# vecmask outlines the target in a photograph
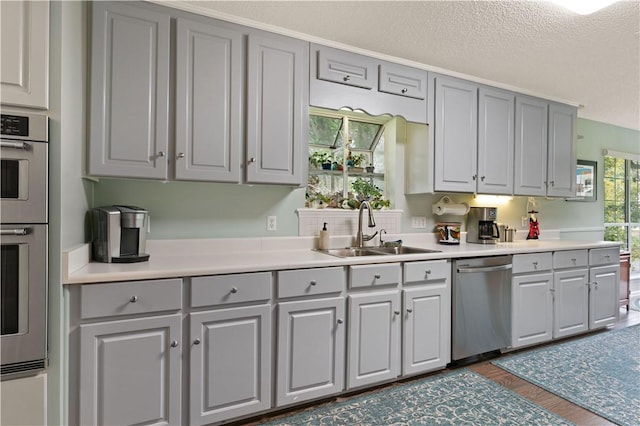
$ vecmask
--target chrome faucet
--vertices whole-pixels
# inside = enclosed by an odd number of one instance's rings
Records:
[[[371,228],[375,227],[375,221],[373,215],[373,211],[368,201],[363,201],[360,205],[358,217],[358,227],[355,244],[357,248],[362,248],[364,242],[372,239],[378,234],[377,230],[373,235],[368,235],[363,233],[362,226],[363,212],[365,208],[368,210],[368,227]]]

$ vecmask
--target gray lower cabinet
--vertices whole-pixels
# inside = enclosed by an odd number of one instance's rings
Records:
[[[269,409],[272,405],[271,381],[272,361],[272,306],[270,302],[272,294],[272,273],[268,272],[195,277],[191,278],[189,326],[189,425],[203,425],[248,415]]]
[[[93,2],[92,9],[91,82],[89,161],[88,171],[90,175],[167,179],[167,162],[169,134],[170,14],[118,2]]]
[[[472,193],[476,192],[477,166],[478,114],[478,88],[476,84],[453,78],[438,75],[435,79],[435,122],[434,187],[435,191],[467,192]]]
[[[589,330],[589,302],[589,272],[587,268],[580,268],[554,272],[554,338],[563,337],[584,332]]]
[[[94,323],[80,326],[81,353],[80,372],[81,381],[80,406],[80,425],[123,425],[127,424],[180,425],[181,384],[181,314],[168,315]]]
[[[181,301],[181,280],[177,279],[85,285],[76,287],[72,291],[73,306],[79,307],[71,311],[71,358],[78,361],[79,370],[72,369],[71,394],[78,396],[71,399],[70,422],[85,425],[122,425],[126,424],[181,425],[182,326]]]
[[[244,82],[243,66],[245,52],[243,42],[244,37],[241,31],[216,26],[179,17],[176,21],[176,102],[175,179],[180,180],[189,180],[231,182],[241,182],[240,165],[241,147],[244,139],[242,89]]]
[[[347,357],[347,388],[351,389],[394,379],[400,375],[400,346],[402,317],[399,285],[401,281],[401,268],[399,263],[387,264],[350,266],[349,271],[349,287],[350,293],[348,297],[349,327]]]
[[[299,185],[306,185],[307,162],[309,62],[309,44],[303,41],[264,32],[251,32],[248,39],[247,82],[247,108],[246,112],[247,126],[246,179],[247,183],[273,183]]]
[[[345,314],[345,300],[343,294],[345,286],[345,272],[343,267],[329,267],[281,271],[277,272],[277,344],[276,403],[279,407],[338,393],[344,389],[346,319]]]
[[[450,362],[451,337],[451,264],[444,259],[434,261],[404,263],[403,303],[402,358],[402,375],[418,374],[443,368]]]
[[[511,325],[512,335],[511,348],[517,348],[547,341],[553,339],[554,303],[553,295],[554,289],[553,260],[552,253],[514,254],[512,261],[513,265],[512,288],[512,321]]]
[[[619,315],[619,306],[616,302],[618,296],[620,283],[620,257],[619,248],[613,248],[593,249],[589,250],[589,263],[590,267],[589,276],[590,287],[589,308],[589,329],[596,329],[613,325],[618,321]]]
[[[344,296],[330,298],[284,302],[278,303],[277,387],[276,392],[277,406],[283,406],[338,393],[344,388],[345,303]]]
[[[203,425],[254,413],[271,408],[271,305],[261,305],[204,311],[190,314],[190,362],[189,425]]]

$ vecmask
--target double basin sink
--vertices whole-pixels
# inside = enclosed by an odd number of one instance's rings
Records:
[[[391,247],[366,247],[362,248],[354,247],[341,248],[324,250],[316,250],[322,253],[342,258],[351,257],[369,256],[390,255],[415,254],[432,253],[442,252],[439,250],[435,250],[404,246],[395,246]]]

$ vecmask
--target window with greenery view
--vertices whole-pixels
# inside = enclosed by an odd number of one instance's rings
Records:
[[[640,162],[611,156],[604,156],[604,206],[605,240],[610,241],[619,241],[624,249],[631,251],[632,270],[640,270]]]
[[[356,113],[318,110],[313,110],[309,118],[309,176],[306,194],[307,204],[311,207],[323,207],[352,209],[359,207],[360,201],[369,200],[373,208],[389,207],[390,202],[384,198],[384,124],[385,120]],[[344,134],[348,127],[348,139]]]

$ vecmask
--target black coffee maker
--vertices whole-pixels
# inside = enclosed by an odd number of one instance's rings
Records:
[[[467,243],[490,244],[495,244],[500,238],[499,228],[496,222],[497,218],[497,207],[471,207],[468,214],[466,227],[467,233]]]
[[[92,232],[92,256],[94,261],[109,263],[130,263],[148,261],[149,255],[145,253],[146,247],[146,236],[148,223],[148,212],[142,208],[131,206],[106,206],[91,209],[90,213]]]

